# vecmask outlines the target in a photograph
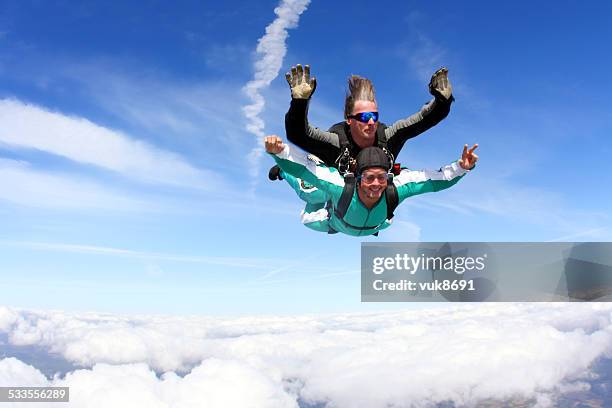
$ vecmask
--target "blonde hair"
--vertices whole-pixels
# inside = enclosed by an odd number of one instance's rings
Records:
[[[345,119],[350,115],[351,115],[356,101],[361,100],[375,102],[375,90],[373,84],[369,79],[355,75],[351,75],[348,80],[348,91],[346,95],[344,115]]]

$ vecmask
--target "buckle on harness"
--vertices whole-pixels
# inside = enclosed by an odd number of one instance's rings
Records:
[[[393,167],[394,166],[395,160],[394,156],[388,151],[386,147],[383,147],[382,149],[383,151],[387,156],[389,160],[389,163],[391,163]]]
[[[350,171],[350,158],[351,160],[350,153],[348,147],[345,147],[343,151],[338,157],[335,162],[337,165],[338,171],[343,175]]]

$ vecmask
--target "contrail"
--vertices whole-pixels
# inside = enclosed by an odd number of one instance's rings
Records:
[[[263,153],[263,149],[261,145],[261,139],[264,135],[264,122],[259,116],[265,105],[265,101],[260,92],[265,88],[277,77],[282,65],[287,49],[285,41],[288,36],[288,29],[297,27],[299,17],[306,9],[311,0],[281,0],[280,4],[274,11],[277,17],[271,24],[267,26],[265,35],[258,40],[258,45],[256,50],[258,57],[254,65],[255,69],[254,78],[244,86],[243,91],[248,96],[252,103],[242,108],[244,114],[248,121],[246,129],[258,138],[258,145],[249,154],[249,160],[251,167],[251,173],[256,181],[259,171],[259,159]]]

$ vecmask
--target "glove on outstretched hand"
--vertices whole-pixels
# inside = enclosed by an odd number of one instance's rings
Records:
[[[310,76],[310,65],[305,65],[303,69],[300,64],[291,67],[291,73],[286,73],[285,76],[288,83],[291,89],[292,98],[297,99],[307,99],[311,97],[316,88],[316,78]]]
[[[429,84],[429,90],[432,95],[437,99],[449,100],[452,96],[452,87],[450,82],[448,79],[448,69],[444,67],[435,72],[432,76],[431,80]]]

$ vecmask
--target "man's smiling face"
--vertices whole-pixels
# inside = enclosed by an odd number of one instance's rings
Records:
[[[360,189],[365,196],[370,200],[378,200],[384,192],[387,186],[387,173],[385,169],[381,168],[371,168],[364,171],[361,176]]]

